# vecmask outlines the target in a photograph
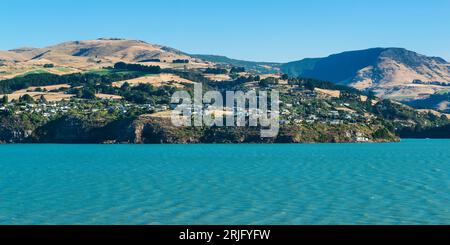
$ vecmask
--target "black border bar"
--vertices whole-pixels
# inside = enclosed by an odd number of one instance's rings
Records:
[[[339,241],[352,242],[376,242],[397,241],[430,242],[436,239],[450,241],[450,226],[255,226],[250,226],[0,226],[0,242],[6,240],[19,241],[23,240],[35,242],[40,241],[48,241],[65,242],[69,240],[79,242],[90,242],[94,241],[134,243],[159,242],[175,242],[179,244],[267,244],[282,242],[318,242],[335,242]],[[239,241],[222,239],[225,230],[231,231],[254,230],[270,230],[270,237],[266,239],[250,239],[246,238]],[[188,230],[195,232],[213,232],[219,236],[214,238],[208,243],[204,240],[180,240],[180,233]]]

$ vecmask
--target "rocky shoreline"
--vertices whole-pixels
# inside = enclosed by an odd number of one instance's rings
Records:
[[[260,138],[260,128],[254,127],[173,127],[169,118],[161,118],[148,115],[143,115],[136,118],[127,118],[105,123],[87,123],[80,119],[72,116],[65,116],[45,124],[33,130],[26,130],[11,122],[9,129],[5,123],[0,130],[0,142],[5,143],[64,143],[87,144],[190,144],[213,143],[348,143],[381,142],[396,142],[401,139],[381,126],[369,126],[360,124],[335,126],[323,124],[282,125],[279,134],[276,138]]]

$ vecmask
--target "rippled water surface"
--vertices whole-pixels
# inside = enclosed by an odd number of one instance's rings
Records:
[[[406,140],[400,143],[384,144],[328,144],[306,145],[0,145],[0,224],[450,224],[450,140]]]

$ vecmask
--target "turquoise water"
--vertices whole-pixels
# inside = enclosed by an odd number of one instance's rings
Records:
[[[450,140],[406,140],[400,143],[384,144],[328,144],[306,145],[0,145],[0,224],[450,224]]]

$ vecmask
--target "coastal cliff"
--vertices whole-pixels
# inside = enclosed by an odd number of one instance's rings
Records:
[[[21,123],[17,122],[2,123],[0,130],[0,142],[7,143],[64,143],[131,144],[168,144],[211,143],[335,143],[358,142],[394,142],[399,140],[398,136],[379,125],[375,126],[357,125],[330,125],[320,124],[310,125],[306,124],[296,125],[282,125],[279,134],[276,138],[260,138],[260,128],[256,127],[173,127],[169,118],[155,117],[151,115],[142,115],[138,117],[121,119],[108,122],[100,121],[88,123],[74,116],[65,116],[46,123],[32,130],[18,127]]]

